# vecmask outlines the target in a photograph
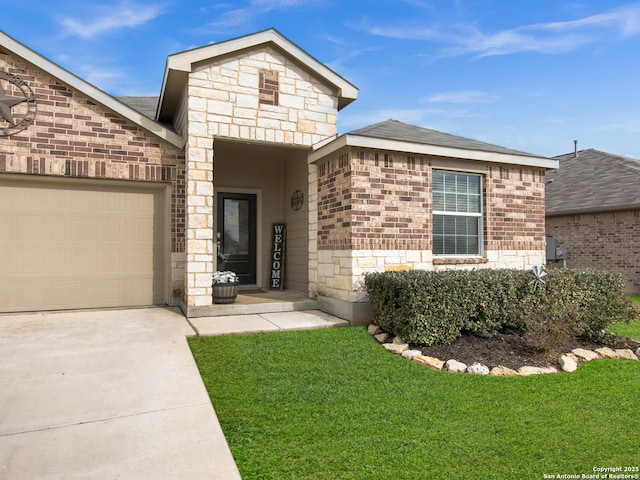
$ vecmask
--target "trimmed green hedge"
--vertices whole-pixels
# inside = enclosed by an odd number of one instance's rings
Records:
[[[534,277],[531,271],[503,269],[499,270],[483,269],[467,271],[452,270],[439,272],[419,270],[365,274],[365,283],[373,309],[375,323],[385,330],[413,344],[450,344],[466,330],[478,336],[491,336],[507,327],[528,331],[539,331],[559,328],[569,334],[595,340],[601,336],[604,329],[618,321],[629,321],[637,315],[630,303],[623,295],[623,282],[620,276],[600,271],[557,269],[549,271],[544,284],[535,289],[531,283]]]

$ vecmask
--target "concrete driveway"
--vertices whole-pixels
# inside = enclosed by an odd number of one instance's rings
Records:
[[[161,308],[20,315],[0,315],[0,479],[181,479],[217,479],[232,480],[240,477],[186,342],[186,337],[195,333],[178,310]]]

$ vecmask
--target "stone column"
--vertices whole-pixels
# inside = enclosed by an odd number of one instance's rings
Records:
[[[214,225],[214,200],[213,169],[214,153],[213,138],[208,133],[206,119],[202,112],[206,110],[206,100],[194,96],[189,98],[188,139],[186,147],[186,187],[187,191],[186,208],[186,254],[185,277],[185,302],[188,312],[190,308],[212,305],[212,274],[215,268],[216,253],[213,233]]]

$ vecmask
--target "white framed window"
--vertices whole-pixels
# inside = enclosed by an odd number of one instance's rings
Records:
[[[434,256],[483,256],[483,218],[482,175],[474,174],[435,170],[433,174],[432,195],[433,207],[432,252]]]

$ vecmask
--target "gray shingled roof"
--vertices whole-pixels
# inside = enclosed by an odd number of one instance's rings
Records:
[[[619,210],[634,208],[640,208],[640,160],[615,155],[592,149],[578,151],[578,157],[571,153],[555,157],[561,163],[558,170],[547,172],[546,199],[546,215],[554,215]]]
[[[158,96],[153,97],[151,96],[147,97],[133,96],[123,96],[115,98],[118,100],[144,115],[152,119],[155,119],[159,98]]]
[[[502,147],[479,141],[462,137],[404,123],[393,119],[390,119],[385,121],[349,132],[348,135],[354,135],[391,140],[403,141],[422,144],[464,149],[524,156],[540,157],[536,155]]]

